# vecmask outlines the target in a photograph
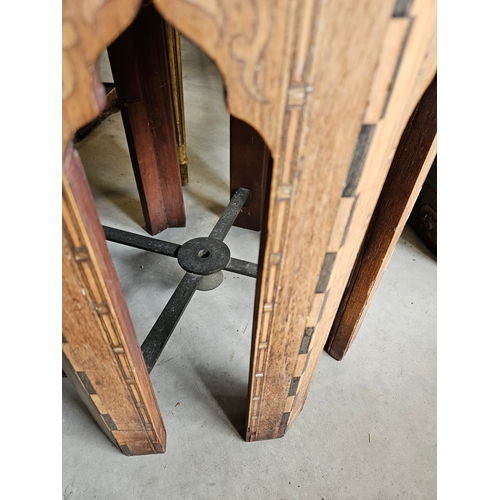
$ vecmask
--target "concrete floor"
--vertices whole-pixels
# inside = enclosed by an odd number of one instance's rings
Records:
[[[342,363],[323,353],[302,414],[282,439],[248,444],[239,435],[244,425],[255,282],[250,278],[226,273],[223,284],[214,291],[196,293],[151,375],[167,430],[167,453],[158,456],[126,457],[102,434],[67,379],[62,380],[62,490],[64,499],[142,500],[171,499],[316,499],[320,500],[417,499],[436,499],[436,260],[408,226],[404,231],[357,338]],[[158,238],[180,243],[196,236],[208,235],[229,199],[228,176],[228,115],[224,104],[221,77],[212,62],[188,41],[182,41],[190,183],[184,188],[188,227],[164,231]],[[85,166],[102,223],[146,235],[120,116],[114,114],[77,145]],[[110,248],[140,342],[144,339],[184,272],[173,259],[109,243]],[[234,257],[257,262],[259,233],[233,228],[226,239]],[[101,77],[106,81],[111,78],[104,58]]]

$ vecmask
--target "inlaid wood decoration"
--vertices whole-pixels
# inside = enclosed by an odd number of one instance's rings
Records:
[[[300,412],[355,259],[402,132],[411,112],[436,72],[435,41],[436,6],[434,0],[360,0],[356,2],[344,0],[154,0],[153,5],[174,28],[200,46],[216,63],[225,81],[229,114],[251,125],[263,138],[272,156],[267,214],[263,223],[253,327],[247,427],[247,441],[282,437]],[[95,117],[103,103],[94,65],[100,52],[130,24],[140,6],[133,0],[63,0],[64,31],[63,50],[63,153],[71,148],[70,139],[75,130]],[[138,372],[137,384],[148,418],[136,424],[137,432],[157,432],[149,437],[151,445],[131,446],[123,441],[133,455],[161,450],[162,430],[161,419],[137,344],[118,283],[102,280],[103,291],[110,296],[109,307],[121,315],[116,330],[133,368]],[[119,373],[111,374],[94,361],[92,375],[71,344],[91,336],[89,329],[80,329],[68,320],[64,328],[77,328],[65,348],[76,374],[84,371],[89,382],[79,384],[90,397],[107,383],[128,384]],[[80,229],[88,232],[89,245],[102,249],[102,258],[93,260],[95,268],[104,275],[113,271],[102,232],[92,226],[94,219]],[[138,411],[137,403],[128,394],[117,393],[115,403],[133,414]],[[105,365],[116,362],[108,340],[108,349],[94,354]],[[65,316],[74,317],[84,313],[67,297],[64,304]],[[102,323],[94,322],[91,331],[105,339]],[[103,422],[112,410],[94,405]],[[77,266],[64,271],[78,277]],[[79,188],[75,185],[63,184],[71,191]],[[85,214],[89,209],[76,204]]]
[[[436,161],[437,143],[437,75],[427,89],[417,105],[405,128],[365,235],[352,270],[332,327],[325,349],[336,359],[341,360],[345,356],[359,329],[398,241],[411,213],[432,165]]]
[[[133,328],[120,289],[116,285],[118,281],[105,246],[96,243],[95,231],[101,230],[93,204],[90,190],[86,184],[81,163],[75,151],[69,148],[64,159],[63,200],[62,208],[63,224],[63,369],[72,380],[77,390],[100,426],[112,441],[127,455],[161,452],[165,450],[165,432],[163,423],[146,370],[141,367],[144,363],[133,332]]]
[[[377,201],[402,133],[415,106],[436,72],[436,29],[435,6],[432,2],[406,0],[396,2],[395,7],[386,32],[364,115],[340,201],[337,217],[333,226],[315,296],[312,301],[309,318],[309,324],[304,335],[311,335],[309,328],[315,332],[308,355],[315,367],[326,341]],[[304,403],[314,371],[310,368],[301,375],[301,382],[297,383],[297,395],[289,402],[299,410],[292,410],[290,418],[294,419]],[[298,360],[296,377],[303,362]]]

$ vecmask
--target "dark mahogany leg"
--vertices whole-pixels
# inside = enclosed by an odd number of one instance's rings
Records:
[[[272,166],[272,159],[269,149],[257,131],[245,122],[231,116],[230,121],[230,180],[231,196],[241,187],[251,190],[251,199],[239,215],[234,225],[240,227],[257,231],[261,230],[263,217],[267,178]]]
[[[148,232],[154,235],[169,227],[185,226],[186,221],[178,158],[176,134],[167,52],[166,23],[151,4],[142,8],[132,25],[114,42],[108,48],[108,54],[118,97],[122,105],[121,111],[132,163]]]

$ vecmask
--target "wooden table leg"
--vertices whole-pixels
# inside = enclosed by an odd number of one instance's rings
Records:
[[[176,132],[167,49],[167,30],[165,21],[151,4],[141,8],[136,19],[108,48],[108,54],[118,97],[122,103],[122,117],[147,229],[153,236],[168,227],[185,226],[186,221],[178,157]]]
[[[252,125],[265,139],[273,157],[267,218],[263,228],[254,314],[247,427],[247,440],[252,441],[282,437],[302,409],[348,278],[400,137],[413,108],[435,73],[435,57],[430,41],[435,31],[435,0],[396,2],[391,0],[329,1],[306,0],[299,2],[255,0],[239,2],[237,10],[231,2],[210,2],[179,0],[153,0],[167,20],[206,51],[219,67],[227,89],[227,101],[230,114]],[[415,83],[420,78],[423,84],[415,92],[415,102],[409,107]]]
[[[337,313],[325,350],[337,360],[341,360],[346,354],[358,331],[409,216],[436,155],[437,113],[437,77],[435,77],[417,105],[406,127],[398,147],[355,265]]]
[[[237,218],[234,225],[240,227],[257,231],[261,231],[265,210],[265,206],[268,194],[267,190],[269,174],[272,167],[272,157],[266,144],[258,132],[245,122],[230,115],[230,181],[231,197],[240,186],[251,190],[251,198]]]
[[[200,46],[218,65],[227,87],[229,113],[252,125],[261,134],[272,153],[274,164],[271,174],[267,220],[264,226],[259,265],[251,359],[247,439],[253,441],[283,436],[302,409],[340,301],[400,138],[411,112],[436,72],[436,60],[431,41],[436,29],[435,0],[394,1],[390,0],[275,1],[261,0],[234,2],[204,2],[200,0],[154,0],[154,4],[170,23]],[[71,83],[82,81],[65,70],[63,109],[63,144],[83,116],[94,117],[83,106],[93,103],[82,93],[72,94]],[[65,59],[72,63],[74,36],[86,27],[87,11],[84,16],[68,26]],[[91,59],[72,65],[84,76]],[[70,105],[80,106],[82,112],[77,120],[73,118]],[[114,18],[103,15],[108,31],[114,26]],[[85,40],[88,45],[99,33],[97,27]],[[67,0],[73,9],[81,9],[81,2]],[[101,10],[114,6],[105,1]]]
[[[103,233],[79,156],[70,143],[63,158],[63,265],[63,370],[74,384],[78,393],[105,434],[125,455],[139,455],[165,452],[166,436],[163,422],[120,286],[108,251]]]
[[[318,119],[326,126],[314,128],[315,120],[303,123],[291,113],[288,123],[294,126],[298,123],[306,139],[294,140],[288,136],[282,143],[295,155],[292,165],[294,184],[290,187],[278,180],[275,192],[271,187],[271,196],[277,194],[268,247],[272,248],[265,263],[261,301],[257,304],[262,314],[254,320],[257,325],[252,361],[250,403],[247,440],[256,440],[280,437],[290,428],[302,409],[348,278],[389,167],[393,152],[411,112],[407,112],[414,85],[422,73],[426,85],[420,89],[417,101],[432,78],[427,71],[421,71],[428,53],[432,59],[433,50],[428,50],[435,24],[434,5],[421,2],[403,13],[393,12],[377,51],[379,55],[373,74],[366,77],[370,84],[363,115],[358,123],[358,139],[351,149],[350,160],[337,156],[346,149],[339,142],[336,148],[322,139],[337,125],[345,132],[345,126],[353,124],[354,115],[346,113],[341,121],[325,118],[327,111],[316,109]],[[344,168],[350,162],[348,171],[344,170],[342,189],[337,191],[336,176],[329,171]],[[320,78],[330,79],[324,74],[309,75],[317,90]],[[322,69],[327,65],[328,54],[321,53]],[[373,48],[378,35],[371,33],[372,41],[366,43]],[[314,158],[314,142],[318,145],[316,161],[312,163],[310,154]],[[286,226],[279,228],[279,218],[288,219]],[[278,174],[285,166],[277,165]],[[323,239],[325,233],[329,235],[329,241]],[[371,66],[364,62],[366,72]],[[348,88],[344,81],[340,88]],[[310,304],[304,304],[306,295]],[[339,60],[332,57],[332,64]]]

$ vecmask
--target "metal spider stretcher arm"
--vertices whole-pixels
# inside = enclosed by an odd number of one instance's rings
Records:
[[[237,259],[231,258],[230,251],[223,241],[250,195],[250,190],[240,187],[235,193],[208,237],[195,238],[181,245],[135,234],[102,225],[107,240],[113,242],[176,258],[179,264],[186,272],[159,317],[141,346],[143,355],[148,372],[150,373],[166,345],[178,322],[195,292],[200,286],[203,280],[209,280],[205,290],[212,289],[218,286],[222,280],[222,270],[257,278],[257,264]]]

